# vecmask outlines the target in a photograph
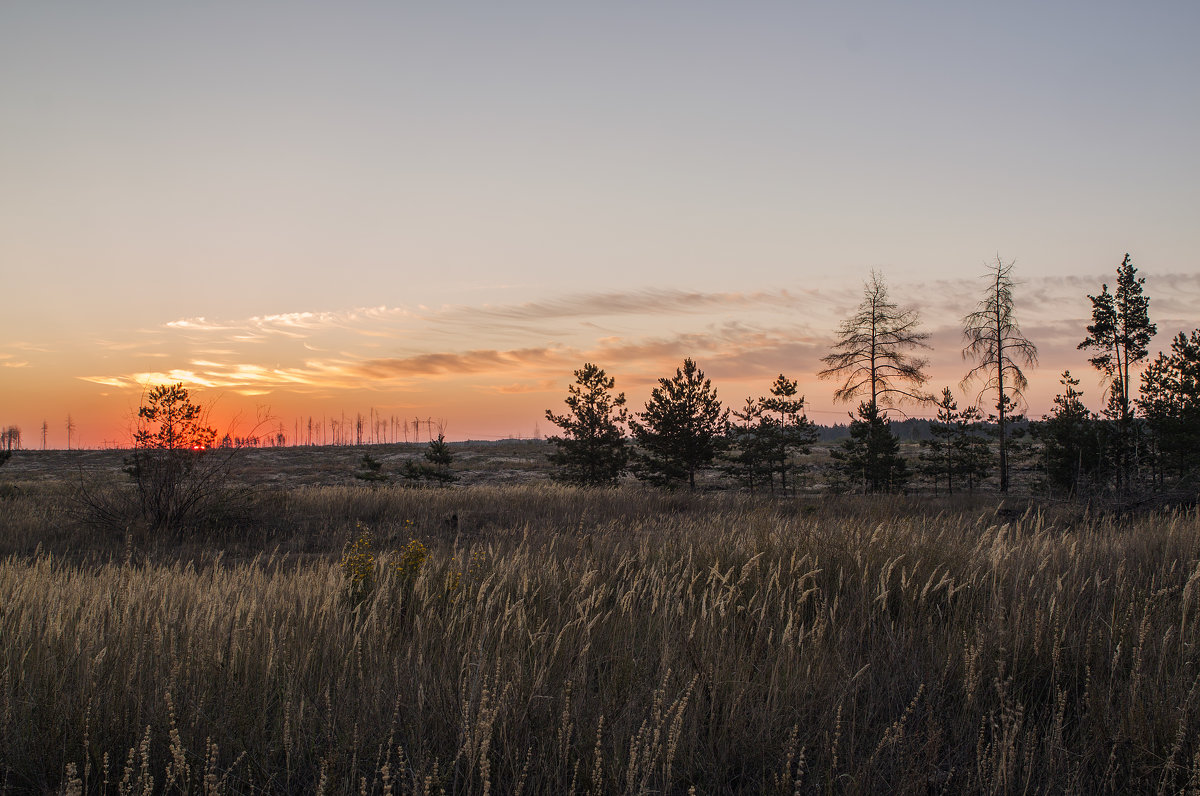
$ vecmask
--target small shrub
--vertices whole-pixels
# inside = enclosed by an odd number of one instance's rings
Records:
[[[95,488],[81,480],[78,501],[81,520],[94,527],[123,530],[133,525],[142,525],[155,532],[203,529],[212,533],[237,523],[239,514],[245,507],[249,489],[234,482],[234,467],[241,449],[235,446],[213,448],[217,432],[205,423],[206,409],[192,402],[187,389],[178,383],[173,385],[160,385],[149,392],[138,412],[132,450],[124,461],[124,472],[131,478],[132,490]]]
[[[358,469],[354,473],[354,477],[359,480],[370,482],[379,482],[386,481],[389,477],[382,470],[382,463],[376,460],[368,453],[364,453],[360,461]]]

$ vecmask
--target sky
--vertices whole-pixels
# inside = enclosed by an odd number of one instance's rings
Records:
[[[896,301],[918,309],[930,337],[930,389],[953,386],[964,401],[961,319],[981,297],[988,262],[1015,261],[1017,317],[1042,354],[1028,393],[1031,415],[1048,412],[1061,370],[1071,368],[1093,409],[1102,406],[1100,380],[1080,350],[1094,295],[1129,251],[1145,282],[1160,351],[1176,332],[1200,327],[1200,47],[1200,6],[1193,2],[657,2],[561,3],[71,2],[14,0],[0,5],[0,286],[0,425],[19,425],[26,447],[65,446],[67,415],[75,422],[73,446],[122,443],[141,396],[155,384],[182,380],[223,429],[250,431],[265,417],[292,437],[301,417],[440,417],[451,440],[551,434],[544,409],[560,410],[573,371],[589,360],[604,367],[637,410],[656,381],[692,356],[731,406],[765,392],[779,372],[798,379],[814,421],[845,421],[848,407],[831,402],[837,384],[814,376],[873,269],[883,274]]]

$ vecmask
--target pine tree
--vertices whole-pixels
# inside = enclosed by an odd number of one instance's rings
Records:
[[[941,398],[934,404],[938,409],[936,419],[929,422],[930,439],[921,440],[921,472],[931,480],[936,493],[939,482],[944,478],[948,495],[954,493],[954,476],[959,463],[954,442],[957,421],[960,417],[957,404],[949,387],[944,387]]]
[[[443,432],[439,432],[436,438],[431,438],[424,453],[424,457],[427,463],[418,463],[411,461],[406,461],[401,471],[401,476],[408,480],[420,482],[431,481],[444,485],[456,481],[459,477],[450,469],[453,461],[453,452],[446,440]]]
[[[963,410],[956,419],[952,444],[955,467],[960,479],[965,481],[968,491],[973,493],[989,475],[990,469],[991,451],[988,438],[982,431],[982,414],[977,406],[970,406]]]
[[[546,418],[564,431],[563,435],[547,438],[557,448],[548,458],[560,468],[557,477],[564,481],[591,486],[611,485],[618,482],[628,463],[628,451],[622,426],[628,422],[625,394],[611,395],[616,381],[594,364],[586,362],[582,369],[575,371],[576,383],[568,387],[568,395],[565,401],[569,412],[560,416],[547,409]]]
[[[370,482],[381,482],[386,481],[388,476],[382,472],[382,462],[377,461],[368,453],[364,453],[360,461],[358,469],[354,473],[354,477],[359,480]]]
[[[815,429],[804,413],[804,396],[797,397],[799,384],[780,373],[771,388],[771,397],[759,399],[764,421],[761,429],[773,471],[779,474],[781,489],[786,495],[790,481],[789,477],[795,468],[792,458],[795,453],[807,453],[816,438]]]
[[[134,480],[139,512],[151,526],[158,529],[177,528],[217,508],[221,502],[233,451],[216,452],[212,450],[217,431],[206,424],[204,407],[192,402],[187,389],[180,383],[153,387],[138,411],[132,452],[125,462],[125,471]]]
[[[858,416],[849,424],[850,437],[842,442],[841,446],[831,451],[835,470],[850,483],[859,483],[865,491],[870,493],[900,491],[907,484],[908,474],[906,463],[899,453],[899,441],[891,430],[889,421],[881,415],[877,406],[869,402],[864,402],[859,405]]]
[[[760,484],[768,484],[771,478],[771,465],[768,439],[769,435],[766,429],[767,420],[763,417],[762,399],[747,397],[741,410],[734,410],[728,432],[730,445],[727,450],[727,460],[723,470],[753,494]]]
[[[1014,263],[1003,263],[998,256],[987,275],[989,283],[984,298],[979,303],[977,309],[964,318],[964,336],[967,342],[962,356],[977,363],[963,379],[963,387],[974,381],[982,381],[982,392],[994,391],[996,398],[999,460],[1000,492],[1009,490],[1008,427],[1010,408],[1019,408],[1024,402],[1023,392],[1027,387],[1027,380],[1020,365],[1033,366],[1037,365],[1037,348],[1022,333],[1013,315],[1012,281],[1009,275]]]
[[[644,410],[629,422],[639,449],[636,454],[636,476],[656,484],[670,486],[686,481],[690,489],[695,490],[697,473],[710,465],[727,442],[728,412],[722,408],[715,389],[693,360],[687,358],[672,379],[660,378],[658,387],[654,388]]]
[[[780,489],[786,493],[790,484],[797,466],[793,457],[798,453],[807,453],[817,436],[815,429],[804,413],[804,396],[798,396],[798,383],[780,374],[771,387],[771,397],[747,398],[743,409],[731,413],[734,420],[729,429],[730,450],[725,471],[753,492],[758,484],[765,484],[773,494],[775,487],[775,476],[779,475]]]
[[[1079,380],[1072,377],[1069,371],[1063,371],[1060,381],[1065,391],[1054,397],[1052,412],[1034,426],[1034,434],[1042,443],[1041,455],[1042,469],[1049,486],[1073,496],[1081,493],[1102,469],[1103,455],[1103,435],[1099,418],[1082,403],[1082,392],[1078,391]]]
[[[1118,489],[1122,491],[1128,488],[1136,457],[1136,445],[1131,392],[1131,368],[1148,356],[1148,344],[1157,331],[1156,325],[1150,322],[1148,310],[1149,300],[1143,293],[1144,278],[1137,275],[1128,252],[1118,269],[1115,293],[1109,293],[1106,282],[1099,296],[1091,296],[1093,323],[1087,327],[1088,337],[1078,345],[1078,349],[1093,349],[1099,353],[1089,359],[1092,365],[1102,372],[1110,386],[1107,414],[1113,418],[1117,426],[1116,467]]]
[[[446,482],[457,480],[450,468],[453,461],[453,452],[446,441],[443,433],[439,432],[436,438],[431,440],[424,455],[433,470],[433,476],[437,481]]]
[[[1170,470],[1179,481],[1200,472],[1200,329],[1192,331],[1190,337],[1180,332],[1172,343],[1170,355],[1161,352],[1142,373],[1141,395],[1137,402],[1158,455],[1157,473],[1160,485],[1165,482],[1166,473]]]

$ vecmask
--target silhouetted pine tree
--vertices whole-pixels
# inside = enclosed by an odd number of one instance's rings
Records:
[[[582,369],[575,371],[576,383],[568,387],[568,395],[565,400],[568,410],[567,414],[557,415],[548,409],[545,414],[547,419],[563,430],[564,435],[547,438],[557,448],[548,458],[559,467],[556,477],[563,481],[594,486],[615,484],[626,469],[629,453],[622,426],[628,422],[624,393],[612,396],[615,381],[593,363],[585,363]]]
[[[1003,263],[998,256],[995,264],[989,267],[988,286],[976,310],[964,318],[964,336],[967,342],[963,352],[963,357],[977,362],[962,381],[964,386],[973,381],[982,382],[982,392],[994,392],[997,399],[996,436],[998,443],[1000,492],[1007,492],[1009,488],[1009,434],[1010,410],[1024,405],[1023,391],[1027,388],[1027,380],[1020,365],[1033,366],[1037,364],[1037,347],[1024,336],[1014,317],[1012,290],[1014,284],[1009,276],[1014,263]]]
[[[766,486],[771,479],[771,453],[769,445],[769,435],[765,427],[767,422],[763,415],[762,399],[747,397],[743,409],[731,412],[733,419],[728,428],[729,442],[724,470],[733,479],[753,493],[761,486]]]
[[[1127,491],[1137,465],[1137,431],[1133,423],[1133,406],[1131,392],[1131,368],[1147,357],[1149,341],[1157,331],[1156,325],[1150,322],[1148,311],[1149,298],[1143,295],[1144,278],[1137,277],[1128,252],[1118,269],[1115,293],[1109,293],[1107,284],[1103,284],[1101,295],[1091,296],[1093,323],[1087,327],[1088,337],[1078,345],[1080,349],[1090,348],[1099,352],[1089,360],[1111,382],[1110,394],[1105,413],[1115,422],[1116,432],[1114,450],[1116,484],[1118,491]]]
[[[849,425],[850,437],[842,442],[841,446],[831,451],[834,467],[848,483],[860,485],[864,491],[871,493],[900,491],[906,486],[908,479],[907,465],[899,452],[899,441],[892,432],[888,420],[880,414],[877,406],[868,401],[859,405],[857,416]]]
[[[1041,457],[1042,471],[1049,489],[1073,496],[1092,491],[1098,477],[1103,471],[1105,459],[1105,442],[1104,423],[1082,403],[1082,393],[1076,389],[1080,382],[1064,370],[1060,380],[1065,392],[1055,396],[1052,411],[1033,427],[1035,437],[1041,441]]]
[[[1137,400],[1155,451],[1155,474],[1158,485],[1164,485],[1169,474],[1179,480],[1196,479],[1200,473],[1200,328],[1187,337],[1182,332],[1173,340],[1170,355],[1161,352],[1147,367],[1142,376],[1141,396]]]
[[[956,432],[956,424],[960,416],[957,408],[957,404],[949,387],[944,387],[941,398],[934,404],[938,409],[936,419],[929,421],[930,438],[920,441],[922,451],[920,455],[921,471],[933,483],[935,494],[939,484],[944,480],[947,493],[953,494],[958,461],[954,439]]]
[[[630,424],[637,444],[635,472],[637,477],[659,485],[672,486],[685,481],[694,491],[697,473],[710,465],[727,442],[728,412],[723,409],[714,388],[693,360],[687,358],[672,379],[660,378],[658,387],[654,388],[644,410]]]

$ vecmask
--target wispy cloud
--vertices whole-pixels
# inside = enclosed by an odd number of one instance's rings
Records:
[[[428,381],[467,379],[473,388],[502,395],[560,389],[584,361],[595,361],[630,387],[650,384],[690,355],[714,378],[758,383],[779,373],[810,380],[833,343],[837,323],[861,300],[861,289],[709,292],[663,289],[578,293],[518,304],[432,307],[371,307],[334,311],[305,311],[223,320],[200,317],[172,321],[131,343],[103,344],[107,352],[124,354],[126,363],[144,356],[179,364],[166,370],[136,367],[84,376],[84,380],[109,387],[141,390],[147,384],[178,381],[252,396],[276,391],[401,390]],[[1048,363],[1071,362],[1090,308],[1086,293],[1098,292],[1103,275],[1029,279],[1016,288],[1019,320]],[[933,366],[948,374],[961,368],[961,317],[975,306],[983,290],[982,279],[972,278],[895,284],[891,291],[898,304],[919,307],[934,350],[927,352]],[[1166,274],[1147,285],[1153,312],[1195,321],[1200,299],[1200,274]],[[0,354],[0,364],[21,361],[11,354]]]
[[[548,365],[558,366],[569,360],[561,349],[542,347],[514,350],[475,350],[458,353],[446,352],[416,355],[408,357],[373,359],[354,366],[351,371],[367,378],[411,378],[474,374],[489,372],[510,372],[515,368],[539,368]]]

